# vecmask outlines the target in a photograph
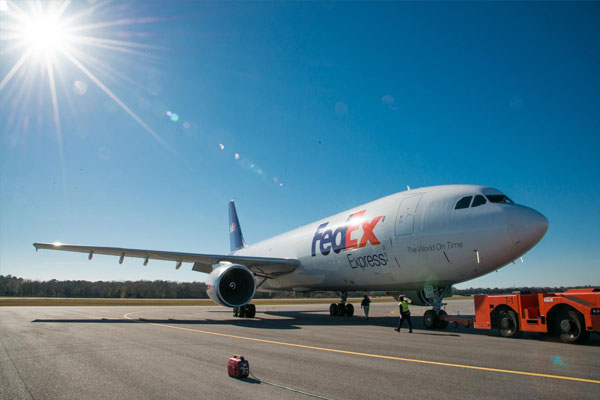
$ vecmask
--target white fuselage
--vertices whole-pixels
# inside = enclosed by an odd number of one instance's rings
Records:
[[[490,201],[488,196],[503,196],[501,192],[485,186],[465,185],[449,185],[416,189],[398,193],[370,202],[236,251],[234,255],[291,258],[299,259],[302,265],[293,272],[268,280],[261,286],[261,290],[294,290],[298,291],[329,290],[341,291],[364,290],[396,291],[401,290],[420,290],[426,285],[445,286],[472,279],[498,269],[521,256],[535,245],[547,232],[548,222],[539,212],[524,206]],[[484,204],[456,209],[457,202],[466,197],[478,195],[486,200]]]

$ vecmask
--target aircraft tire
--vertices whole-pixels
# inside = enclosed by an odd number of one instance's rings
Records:
[[[330,316],[336,316],[337,314],[337,304],[332,303],[330,306],[329,310]]]
[[[241,318],[247,317],[246,316],[246,307],[244,306],[240,307],[239,306],[238,317]]]
[[[354,312],[354,306],[351,304],[346,304],[345,308],[345,312],[346,316],[351,317],[353,316]]]
[[[428,310],[424,313],[423,318],[423,322],[426,329],[435,329],[438,323],[438,319],[436,314],[434,310]]]
[[[254,304],[248,304],[245,306],[246,310],[246,318],[254,318],[256,314],[256,308]]]
[[[440,310],[438,314],[437,328],[439,329],[443,329],[447,328],[448,324],[448,321],[442,320],[440,318],[443,314],[443,316],[447,316],[448,315],[444,310]]]
[[[233,307],[233,316],[235,317],[239,317],[239,307]]]
[[[346,312],[346,308],[344,303],[341,303],[337,305],[337,316],[345,316]]]

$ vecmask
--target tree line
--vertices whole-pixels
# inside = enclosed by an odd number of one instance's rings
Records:
[[[203,299],[208,298],[205,284],[200,282],[176,282],[159,280],[153,281],[142,280],[138,281],[96,281],[74,280],[60,281],[56,280],[42,281],[24,279],[9,275],[0,275],[0,296],[35,297],[90,298],[141,298],[164,299]],[[453,293],[457,295],[490,294],[509,294],[516,291],[523,293],[550,292],[561,292],[575,287],[522,287],[500,288],[476,288],[458,289],[454,288]],[[272,292],[257,292],[255,298],[334,297],[339,295],[335,292]],[[366,292],[349,292],[348,297],[360,297]],[[386,296],[386,292],[368,292],[372,296]],[[588,284],[577,288],[592,288]]]
[[[491,295],[502,294],[510,294],[514,292],[527,293],[552,292],[563,292],[570,289],[583,288],[594,288],[594,286],[588,285],[584,285],[580,286],[529,286],[521,287],[499,288],[479,288],[453,289],[453,295],[464,295],[487,294]]]
[[[8,275],[0,275],[0,296],[37,297],[95,298],[172,298],[201,299],[208,298],[205,284],[198,282],[174,282],[158,280],[154,281],[95,281],[75,280],[59,281],[54,279],[47,281],[30,280]]]

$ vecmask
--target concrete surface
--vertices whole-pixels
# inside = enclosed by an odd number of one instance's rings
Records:
[[[593,334],[587,345],[566,345],[543,335],[525,335],[519,339],[503,339],[496,332],[463,328],[425,331],[420,317],[426,308],[412,306],[414,334],[393,331],[397,321],[396,305],[392,303],[371,303],[371,320],[365,321],[358,304],[355,317],[329,317],[326,304],[259,306],[255,320],[234,318],[230,310],[220,307],[0,307],[0,399],[163,399],[167,398],[234,399],[310,399],[307,395],[267,384],[272,383],[331,399],[426,398],[469,399],[537,398],[552,399],[600,399],[600,337]],[[251,371],[257,379],[238,380],[228,377],[226,370],[227,359],[234,354],[242,354],[249,360]],[[450,314],[473,315],[472,300],[450,301],[446,309]]]

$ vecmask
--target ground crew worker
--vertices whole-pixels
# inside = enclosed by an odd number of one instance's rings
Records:
[[[407,320],[409,328],[409,333],[412,333],[412,326],[409,308],[408,307],[408,302],[404,296],[400,296],[398,305],[399,307],[400,315],[400,319],[398,325],[398,327],[394,329],[398,332],[400,332],[400,328],[401,328],[405,319]]]
[[[368,320],[370,318],[368,317],[370,304],[371,301],[367,295],[364,295],[364,297],[361,303],[361,308],[363,308],[365,315],[366,320]]]

